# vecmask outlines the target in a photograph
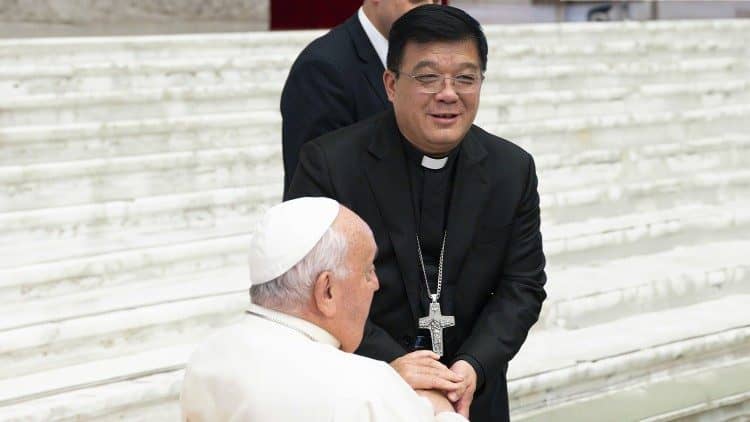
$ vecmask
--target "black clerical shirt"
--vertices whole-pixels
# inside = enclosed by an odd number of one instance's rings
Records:
[[[419,235],[430,292],[434,294],[437,290],[437,282],[440,256],[443,238],[447,224],[449,205],[455,176],[456,164],[460,150],[460,146],[452,150],[448,155],[448,162],[440,169],[429,169],[422,166],[422,160],[425,154],[420,151],[401,135],[402,142],[407,160],[407,172],[409,179],[415,223]],[[444,278],[441,293],[440,302],[443,315],[455,315],[454,308],[454,286],[448,283]],[[421,310],[424,316],[428,314],[430,298],[423,281],[419,285]],[[444,330],[445,341],[449,342],[451,328]],[[446,249],[450,248],[450,233],[447,233]],[[415,249],[414,255],[417,260],[419,255]],[[428,341],[426,348],[431,348]],[[421,264],[417,264],[421,272]],[[423,280],[423,274],[418,278]]]

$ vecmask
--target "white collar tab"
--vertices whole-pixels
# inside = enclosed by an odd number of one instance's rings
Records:
[[[421,165],[428,169],[434,170],[438,170],[444,168],[448,160],[447,156],[442,158],[436,159],[425,155],[422,159]]]

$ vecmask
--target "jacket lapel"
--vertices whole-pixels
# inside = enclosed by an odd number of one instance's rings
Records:
[[[357,54],[362,62],[361,69],[369,83],[372,89],[385,107],[389,104],[385,90],[383,79],[384,67],[382,63],[359,21],[357,12],[345,22],[345,26],[352,39]]]
[[[457,282],[463,261],[470,247],[476,228],[479,215],[487,198],[489,187],[484,167],[480,164],[487,153],[485,149],[476,138],[475,130],[473,126],[463,141],[456,170],[448,217],[445,265],[445,282]]]
[[[402,277],[414,320],[419,316],[419,290],[418,283],[420,282],[416,256],[416,228],[404,153],[399,141],[399,136],[393,111],[384,114],[380,128],[369,147],[370,157],[366,170],[371,189],[374,194],[376,203],[390,238]]]

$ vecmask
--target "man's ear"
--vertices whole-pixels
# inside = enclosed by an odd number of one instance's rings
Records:
[[[329,271],[324,271],[319,274],[314,283],[313,290],[313,298],[318,311],[325,317],[329,318],[335,315],[336,311],[336,301],[334,300],[335,288],[332,278],[332,273]]]
[[[391,71],[386,69],[383,75],[383,80],[386,92],[389,100],[393,103],[395,96],[395,88],[396,78],[395,74]]]

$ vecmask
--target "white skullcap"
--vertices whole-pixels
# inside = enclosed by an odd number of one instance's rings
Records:
[[[249,267],[251,285],[259,285],[270,281],[282,275],[303,259],[314,247],[332,224],[337,216],[340,208],[338,202],[329,198],[317,197],[304,197],[281,203],[269,209],[259,221],[250,242]]]

